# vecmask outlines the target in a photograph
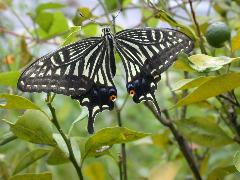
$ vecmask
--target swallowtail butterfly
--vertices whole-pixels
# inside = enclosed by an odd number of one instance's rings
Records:
[[[117,90],[114,85],[113,78],[115,76],[116,70],[114,55],[114,49],[116,50],[123,62],[126,73],[126,87],[129,94],[133,97],[133,101],[137,103],[145,100],[154,101],[154,94],[158,82],[161,78],[161,74],[177,59],[177,55],[181,52],[190,53],[194,46],[193,41],[186,35],[178,31],[170,29],[154,29],[150,28],[136,29],[129,29],[121,31],[113,35],[108,28],[104,28],[102,37],[91,37],[71,44],[61,48],[38,59],[27,67],[21,75],[18,81],[18,88],[23,91],[30,92],[52,92],[67,95],[79,101],[82,106],[86,106],[89,110],[88,129],[89,134],[94,132],[94,120],[97,114],[105,109],[112,110],[114,107],[114,102],[117,97]]]

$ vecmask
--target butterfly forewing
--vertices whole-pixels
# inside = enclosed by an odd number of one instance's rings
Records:
[[[157,29],[145,28],[143,29],[131,29],[122,31],[116,34],[116,38],[117,50],[121,57],[123,61],[126,72],[127,80],[129,82],[133,80],[141,71],[145,71],[147,74],[151,74],[158,79],[161,73],[165,71],[176,59],[178,54],[182,52],[188,53],[192,51],[193,47],[193,42],[189,37],[182,33],[178,31],[170,29]]]
[[[52,53],[46,55],[40,58],[33,63],[25,69],[20,78],[18,84],[18,88],[24,91],[33,92],[52,92],[59,93],[67,95],[79,95],[86,91],[91,87],[94,82],[94,77],[92,72],[97,72],[99,68],[98,59],[101,61],[103,49],[106,49],[104,41],[102,38],[89,38],[89,39],[77,42],[64,47]],[[106,84],[103,81],[102,84]]]

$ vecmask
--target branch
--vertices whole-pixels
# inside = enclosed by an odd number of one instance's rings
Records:
[[[204,42],[203,38],[201,34],[200,28],[198,22],[197,22],[195,13],[193,9],[192,2],[192,0],[188,0],[188,1],[190,5],[191,12],[195,26],[196,26],[197,33],[199,38],[199,44],[201,51],[203,54],[207,54],[206,50],[204,46],[204,45],[203,41]]]
[[[4,28],[0,27],[0,33],[4,33],[14,36],[26,39],[37,42],[42,43],[46,43],[55,45],[59,45],[57,43],[48,41],[46,40],[40,40],[32,37],[19,34],[8,30]]]
[[[50,110],[52,115],[52,119],[51,121],[54,125],[62,137],[66,144],[69,152],[69,159],[72,163],[77,172],[78,176],[80,180],[84,180],[81,170],[81,169],[78,164],[73,152],[70,140],[64,133],[61,128],[58,122],[56,114],[55,109],[52,105],[53,98],[52,98],[50,94],[48,94],[47,96],[46,103],[47,101],[47,106],[48,106]]]
[[[197,180],[201,180],[202,179],[200,174],[193,156],[189,147],[186,140],[184,138],[176,129],[171,121],[172,120],[167,119],[162,116],[159,116],[159,115],[152,105],[146,102],[145,104],[151,111],[160,123],[169,128],[174,136],[179,146],[179,147],[188,163],[188,164],[194,175]],[[162,123],[164,122],[169,122],[167,123]]]

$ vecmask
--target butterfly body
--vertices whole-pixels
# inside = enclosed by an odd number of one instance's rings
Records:
[[[181,52],[190,53],[194,46],[193,41],[186,35],[178,31],[170,29],[154,29],[150,28],[136,29],[129,29],[121,31],[113,35],[108,28],[104,28],[103,33],[101,37],[95,37],[84,39],[61,48],[38,59],[24,70],[18,82],[18,88],[23,91],[32,92],[53,92],[70,96],[74,99],[78,100],[82,106],[86,106],[89,111],[88,130],[90,134],[94,132],[93,124],[96,114],[106,109],[111,111],[114,107],[114,102],[117,97],[117,90],[114,84],[113,79],[116,73],[116,68],[114,54],[114,48],[122,60],[126,73],[126,87],[128,92],[133,98],[134,102],[138,103],[142,101],[153,101],[155,92],[162,73],[177,59],[177,55]]]

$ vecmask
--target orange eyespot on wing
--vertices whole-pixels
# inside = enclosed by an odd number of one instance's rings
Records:
[[[115,95],[111,95],[109,98],[110,100],[114,102],[115,100],[116,102],[117,96]]]
[[[135,90],[130,90],[129,93],[131,97],[132,95],[132,97],[136,94]]]

